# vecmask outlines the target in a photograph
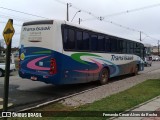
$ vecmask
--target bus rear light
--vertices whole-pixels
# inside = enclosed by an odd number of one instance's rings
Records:
[[[57,73],[57,71],[56,60],[52,58],[50,62],[50,74],[52,75]]]

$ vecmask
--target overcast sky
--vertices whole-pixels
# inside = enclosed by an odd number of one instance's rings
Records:
[[[4,0],[0,2],[0,31],[2,34],[5,24],[11,17],[14,21],[15,34],[13,38],[12,45],[13,47],[17,47],[19,44],[21,27],[22,23],[26,21],[43,19],[43,18],[31,16],[24,14],[4,9],[5,8],[11,9],[44,17],[46,18],[66,20],[66,3],[70,3],[73,5],[69,9],[69,16],[70,22],[73,17],[78,10],[82,10],[77,14],[72,22],[78,24],[78,19],[80,18],[82,19],[81,24],[82,26],[86,26],[89,28],[98,30],[113,35],[129,39],[136,41],[139,41],[140,37],[140,33],[137,31],[141,31],[146,34],[142,34],[142,43],[149,43],[153,45],[157,45],[158,39],[160,40],[160,0]],[[147,6],[152,6],[145,9],[140,9],[136,11],[130,12],[126,12],[124,11],[140,8],[146,7]],[[113,16],[107,16],[112,15],[120,12],[125,12],[119,15]],[[97,16],[98,17],[104,17],[103,21],[98,20]],[[1,33],[0,39],[4,39]],[[127,29],[123,27],[129,27]],[[112,24],[114,23],[119,25]],[[122,25],[122,27],[119,26]],[[108,22],[113,22],[111,23]]]

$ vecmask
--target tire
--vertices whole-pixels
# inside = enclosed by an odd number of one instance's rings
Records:
[[[104,68],[103,68],[100,73],[99,77],[99,81],[101,85],[107,84],[109,79],[109,73],[108,69]]]
[[[3,77],[4,76],[4,72],[1,68],[0,70],[0,77]]]
[[[135,76],[138,75],[138,65],[136,65],[135,68],[133,75]]]

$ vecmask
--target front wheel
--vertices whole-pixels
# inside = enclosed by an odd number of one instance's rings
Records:
[[[103,85],[107,83],[109,78],[109,73],[108,69],[104,68],[103,68],[100,73],[99,77],[99,81],[101,85]]]

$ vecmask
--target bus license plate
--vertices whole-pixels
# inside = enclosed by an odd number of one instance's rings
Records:
[[[37,77],[32,76],[31,79],[32,80],[37,80]]]

